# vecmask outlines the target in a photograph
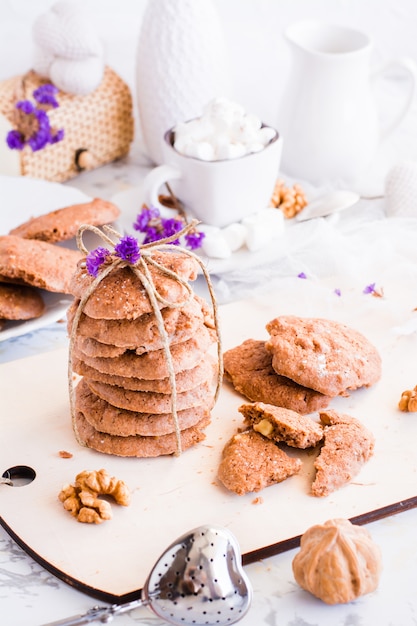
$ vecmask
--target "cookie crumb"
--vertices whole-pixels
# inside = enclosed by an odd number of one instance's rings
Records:
[[[68,459],[73,457],[73,454],[69,452],[64,450],[60,450],[59,453],[58,452],[60,458]]]
[[[263,504],[264,501],[262,497],[257,497],[253,500],[252,500],[251,504],[256,505]]]

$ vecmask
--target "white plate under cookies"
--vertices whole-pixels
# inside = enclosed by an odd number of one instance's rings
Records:
[[[0,175],[0,196],[1,200],[0,221],[0,235],[7,235],[11,229],[33,217],[73,204],[85,202],[91,199],[88,196],[76,188],[29,177],[13,177]],[[63,318],[72,299],[68,295],[50,292],[41,291],[46,307],[45,313],[41,317],[30,320],[18,322],[6,322],[4,328],[0,333],[0,342],[35,331]]]

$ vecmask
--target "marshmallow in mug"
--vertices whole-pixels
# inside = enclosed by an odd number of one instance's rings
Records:
[[[277,132],[272,128],[263,126],[261,120],[253,114],[246,114],[242,106],[224,98],[215,98],[204,107],[201,117],[187,122],[178,123],[174,128],[174,148],[181,154],[207,161],[214,161],[232,159],[263,150],[275,136]]]

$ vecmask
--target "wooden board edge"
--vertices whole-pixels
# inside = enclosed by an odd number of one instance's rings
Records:
[[[119,596],[90,586],[70,576],[44,559],[35,551],[30,548],[7,524],[0,515],[0,524],[12,539],[35,561],[57,578],[75,589],[93,598],[107,603],[120,605],[140,599],[143,590],[139,589]],[[351,518],[348,518],[351,523],[358,525],[364,525],[417,507],[417,496],[409,498]],[[268,558],[290,550],[299,547],[301,535],[299,535],[271,545],[242,554],[242,565],[245,566],[260,560]]]

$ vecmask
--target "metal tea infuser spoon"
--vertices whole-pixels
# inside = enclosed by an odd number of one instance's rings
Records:
[[[143,587],[141,599],[120,605],[114,604],[107,607],[94,607],[84,614],[43,625],[47,626],[77,626],[94,622],[109,623],[116,616],[142,606],[148,606],[158,617],[175,626],[227,626],[240,620],[247,612],[251,604],[252,594],[251,585],[242,568],[240,548],[236,539],[231,532],[221,527],[212,525],[199,527],[181,536],[168,547],[153,567]]]

